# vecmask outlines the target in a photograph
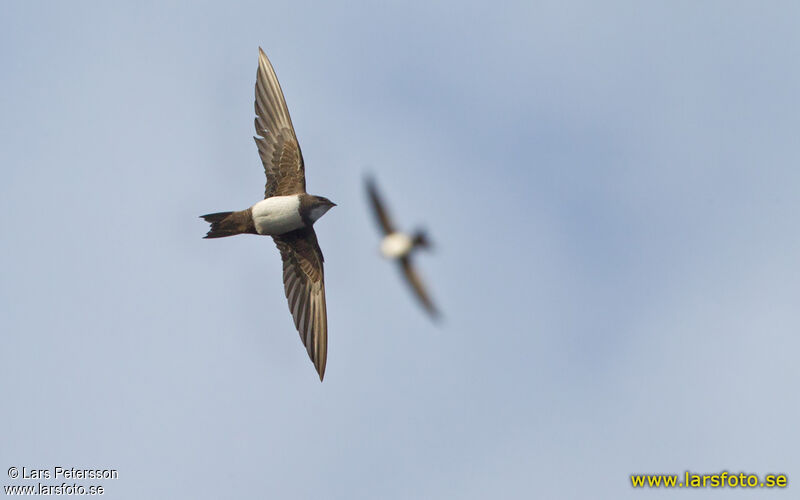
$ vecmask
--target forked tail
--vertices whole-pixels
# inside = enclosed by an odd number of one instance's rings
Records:
[[[256,233],[255,228],[249,210],[234,212],[222,212],[204,215],[201,216],[205,221],[210,223],[211,227],[204,238],[217,238],[230,236],[245,233]]]

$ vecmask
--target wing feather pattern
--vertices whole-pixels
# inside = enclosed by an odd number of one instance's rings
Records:
[[[309,227],[293,231],[273,238],[281,254],[283,262],[283,278],[285,292],[295,325],[321,380],[324,376],[327,353],[327,321],[323,264],[324,259],[313,228]]]
[[[265,171],[266,177],[265,197],[305,193],[305,185],[304,164],[301,151],[277,76],[269,60],[261,48],[259,48],[259,64],[255,89],[255,130],[258,135],[254,136]]]

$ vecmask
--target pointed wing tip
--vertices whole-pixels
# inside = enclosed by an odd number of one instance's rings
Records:
[[[444,318],[442,313],[426,294],[424,300],[418,293],[417,296],[422,302],[422,306],[425,311],[431,319],[435,324],[440,325],[444,322]]]
[[[321,383],[322,382],[323,382],[326,366],[326,360],[322,359],[320,363],[320,360],[312,360],[312,361],[317,372]]]
[[[363,177],[364,177],[364,182],[368,190],[372,195],[373,193],[377,195],[377,189],[374,177],[370,173],[366,173]]]
[[[259,47],[259,59],[260,65],[264,63],[264,62],[269,63],[269,60],[266,54],[260,46]]]
[[[325,348],[322,353],[317,353],[318,359],[313,360],[314,365],[319,377],[321,383],[324,378],[326,369],[327,361],[327,336],[324,341],[325,343]]]

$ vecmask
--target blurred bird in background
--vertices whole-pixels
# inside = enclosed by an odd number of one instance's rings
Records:
[[[384,203],[378,192],[374,179],[368,175],[365,181],[367,191],[371,206],[377,222],[384,235],[380,245],[381,254],[386,258],[396,261],[399,265],[405,279],[411,287],[415,295],[421,304],[433,319],[440,319],[440,313],[431,300],[419,275],[412,264],[412,255],[420,248],[430,249],[431,245],[426,233],[422,230],[418,230],[411,234],[397,230],[389,216]]]

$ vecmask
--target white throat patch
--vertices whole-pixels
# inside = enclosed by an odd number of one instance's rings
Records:
[[[320,218],[332,207],[329,206],[317,206],[310,209],[309,213],[309,217],[312,222],[316,222]]]

